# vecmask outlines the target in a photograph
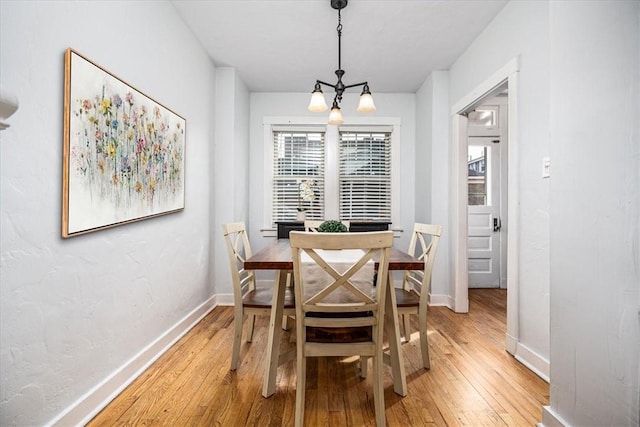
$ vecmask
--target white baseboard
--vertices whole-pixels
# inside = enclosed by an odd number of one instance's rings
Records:
[[[507,335],[507,351],[513,355],[518,360],[537,375],[548,383],[550,382],[549,374],[550,368],[549,361],[530,349],[526,346],[517,342],[511,337]]]
[[[550,406],[543,406],[542,411],[542,422],[537,424],[538,426],[545,427],[570,427],[570,425],[558,415],[554,412]]]
[[[86,424],[152,364],[213,309],[218,305],[217,296],[212,296],[150,344],[99,384],[89,391],[50,422],[47,426],[81,426]]]
[[[517,351],[518,343],[517,339],[511,335],[507,334],[506,337],[506,349],[510,354],[515,356]]]
[[[449,308],[453,310],[453,299],[448,295],[440,295],[430,294],[429,297],[429,306],[444,306]]]
[[[216,301],[216,306],[233,306],[234,304],[234,298],[233,294],[219,294],[217,295],[216,296],[217,300]]]

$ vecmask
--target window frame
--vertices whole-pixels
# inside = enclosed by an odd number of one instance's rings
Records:
[[[391,132],[391,230],[400,223],[400,209],[401,193],[400,178],[401,172],[400,165],[401,121],[399,117],[345,117],[346,124],[338,126],[326,125],[326,117],[263,117],[264,165],[264,174],[265,178],[263,182],[263,225],[262,230],[265,236],[275,236],[276,228],[273,224],[272,216],[273,186],[273,153],[274,131],[300,131],[323,132],[326,146],[325,153],[325,216],[338,219],[339,211],[339,128],[345,131],[382,132]]]
[[[341,167],[342,141],[342,134],[358,135],[362,136],[368,134],[372,135],[377,134],[389,135],[388,139],[384,137],[385,145],[389,150],[389,161],[388,168],[389,174],[382,175],[385,179],[371,179],[371,183],[389,183],[390,189],[390,193],[388,199],[388,204],[388,213],[391,218],[392,214],[392,201],[394,190],[392,186],[393,170],[393,163],[392,142],[393,130],[389,127],[378,126],[374,127],[350,126],[344,126],[339,130],[338,151],[338,168]],[[361,183],[361,177],[345,175],[343,175],[339,169],[338,174],[338,189],[339,211],[338,215],[341,219],[357,221],[355,217],[341,218],[340,215],[344,208],[341,204],[342,196],[342,186],[343,182],[350,182],[356,184]],[[373,217],[368,219],[376,221],[387,220],[387,218]],[[357,204],[353,208],[356,212],[360,210]],[[366,175],[365,178],[370,178],[372,175]]]
[[[326,201],[324,201],[324,195],[325,191],[324,186],[327,179],[325,170],[326,164],[326,130],[321,127],[303,127],[273,126],[271,130],[271,136],[273,140],[270,146],[271,150],[270,157],[270,167],[271,165],[269,176],[271,180],[271,187],[270,185],[271,194],[270,199],[272,203],[268,204],[271,210],[271,223],[274,223],[273,218],[274,180],[274,161],[276,133],[282,132],[283,133],[301,134],[308,133],[317,133],[322,135],[322,140],[324,144],[322,151],[323,158],[322,161],[322,178],[324,179],[320,193],[320,198],[322,202],[322,210],[323,212],[326,206]],[[303,180],[311,176],[307,175],[300,175],[298,179]],[[287,181],[293,179],[293,175],[283,179]],[[314,181],[319,179],[321,177],[316,177]],[[308,219],[314,219],[312,216]]]

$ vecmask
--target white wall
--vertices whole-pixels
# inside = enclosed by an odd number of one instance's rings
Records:
[[[216,71],[215,141],[213,167],[211,171],[213,192],[211,201],[212,219],[211,237],[215,255],[211,257],[213,269],[212,274],[217,294],[223,298],[220,302],[232,304],[232,286],[226,247],[221,234],[222,224],[240,221],[248,222],[249,201],[248,197],[249,163],[249,92],[235,70],[229,67],[218,67]]]
[[[640,422],[639,366],[640,358],[640,3],[636,1],[552,1],[550,7],[551,127],[551,394],[545,422],[556,417],[571,426],[638,426]]]
[[[209,250],[209,167],[214,66],[169,3],[160,1],[114,3],[109,1],[7,2],[0,2],[0,73],[2,84],[17,94],[21,106],[9,121],[11,127],[0,134],[1,212],[0,364],[0,425],[44,425],[112,375],[139,352],[208,299],[214,292],[208,278]],[[70,46],[187,119],[185,208],[182,212],[64,240],[60,238],[61,208],[62,131],[64,50]]]
[[[449,90],[448,71],[434,71],[423,84],[416,94],[416,152],[415,156],[416,166],[416,192],[415,196],[416,210],[416,221],[443,225],[443,233],[440,241],[432,275],[430,303],[452,305],[451,296],[453,292],[450,264],[450,241],[452,234],[450,226],[449,216],[449,168],[451,152],[449,138],[451,124],[449,117]]]
[[[307,109],[310,97],[309,93],[251,93],[249,182],[250,186],[250,232],[253,251],[263,248],[271,238],[262,238],[261,230],[269,224],[263,224],[264,212],[264,149],[265,145],[263,123],[263,117],[309,117],[315,120],[328,118],[328,113],[310,113]],[[401,197],[400,227],[411,230],[414,220],[415,203],[413,199],[414,193],[414,177],[415,163],[414,159],[415,141],[415,94],[389,94],[385,93],[373,94],[377,109],[374,113],[360,114],[356,112],[359,93],[344,95],[341,108],[347,124],[350,117],[399,117],[401,121],[401,146],[400,153],[402,166],[400,179],[402,192]],[[393,243],[401,247],[407,247],[409,243],[406,233],[400,233],[401,237]]]
[[[537,360],[544,362],[549,357],[549,180],[541,178],[542,160],[549,152],[549,3],[545,1],[510,1],[484,31],[456,61],[450,68],[449,79],[450,86],[449,99],[452,106],[515,57],[520,57],[518,118],[519,170],[519,248],[519,345]]]
[[[434,121],[434,77],[431,73],[416,93],[416,136],[415,159],[416,166],[415,175],[415,214],[417,222],[421,222],[430,223],[431,217],[432,155]]]

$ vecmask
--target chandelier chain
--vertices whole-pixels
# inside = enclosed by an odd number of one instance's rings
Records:
[[[341,69],[341,36],[342,30],[341,15],[341,11],[339,8],[338,13],[338,24],[337,28],[338,40],[338,69]]]

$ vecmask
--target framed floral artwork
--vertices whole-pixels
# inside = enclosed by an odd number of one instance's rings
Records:
[[[65,51],[64,110],[63,189],[62,235],[66,238],[179,211],[184,209],[184,197],[186,120],[70,48]]]

